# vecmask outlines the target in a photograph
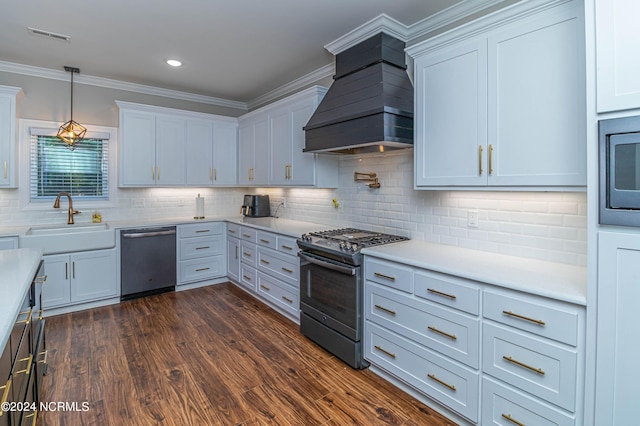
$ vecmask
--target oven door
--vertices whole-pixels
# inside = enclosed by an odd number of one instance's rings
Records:
[[[304,252],[300,252],[300,302],[302,312],[352,340],[360,341],[361,328],[359,324],[361,320],[361,276],[361,268],[345,264]]]

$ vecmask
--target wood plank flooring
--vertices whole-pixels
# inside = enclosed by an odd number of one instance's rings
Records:
[[[353,370],[299,333],[298,326],[230,283],[226,283],[183,292],[168,293],[106,307],[46,318],[49,372],[44,378],[42,401],[89,402],[88,411],[53,411],[40,413],[38,425],[328,425],[453,425],[450,421],[367,370]]]

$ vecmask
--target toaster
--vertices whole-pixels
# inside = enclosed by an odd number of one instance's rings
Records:
[[[270,203],[268,195],[250,195],[246,194],[248,195],[244,195],[244,199],[243,204],[241,208],[241,212],[244,216],[249,217],[266,217],[270,216]]]

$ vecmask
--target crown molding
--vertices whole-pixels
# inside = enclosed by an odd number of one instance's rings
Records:
[[[174,90],[116,80],[81,74],[74,78],[74,83],[132,92],[206,104],[232,108],[247,111],[248,107],[246,103]],[[0,72],[5,72],[55,80],[68,81],[68,73],[64,71],[60,71],[39,67],[0,61]]]

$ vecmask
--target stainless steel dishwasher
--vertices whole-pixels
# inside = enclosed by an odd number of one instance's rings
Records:
[[[121,264],[121,300],[127,300],[159,293],[175,290],[176,280],[176,227],[132,229],[122,230],[120,238]]]

